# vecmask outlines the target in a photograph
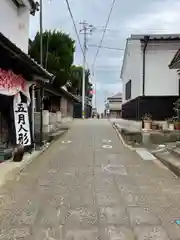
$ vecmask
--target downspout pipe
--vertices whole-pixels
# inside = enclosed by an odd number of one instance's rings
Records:
[[[143,80],[142,83],[142,96],[145,96],[145,72],[146,56],[146,51],[150,37],[151,36],[144,36],[143,43],[144,41],[143,52],[143,65],[142,80]],[[138,120],[142,120],[140,115],[141,115],[140,112],[140,99],[138,99],[138,117],[137,115]],[[144,122],[142,121],[142,128],[144,128]]]
[[[143,75],[142,90],[142,96],[145,96],[145,71],[146,57],[146,51],[150,37],[148,36],[144,36],[144,41],[143,39],[144,44],[143,51]]]

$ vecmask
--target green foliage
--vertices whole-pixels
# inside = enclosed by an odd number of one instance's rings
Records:
[[[56,78],[54,82],[55,86],[60,86],[65,85],[68,80],[69,80],[70,74],[70,69],[73,62],[75,49],[75,41],[70,38],[70,36],[64,33],[57,31],[47,31],[43,33],[43,67],[45,67],[49,72],[55,74]],[[40,63],[40,35],[41,34],[37,33],[34,40],[31,43],[31,45],[29,51],[30,56]]]
[[[43,34],[43,67],[47,69],[51,73],[53,73],[56,77],[53,83],[54,87],[59,87],[65,85],[69,80],[72,86],[67,88],[71,92],[80,96],[82,92],[82,86],[83,70],[82,66],[76,66],[71,64],[73,64],[75,48],[75,41],[71,39],[69,35],[58,31],[45,31]],[[29,41],[29,55],[39,63],[40,63],[40,35],[38,31],[33,41]],[[85,88],[86,96],[93,97],[89,94],[92,89],[92,84],[89,82],[90,72],[89,70],[86,70],[85,81]]]
[[[73,65],[70,70],[71,87],[68,90],[75,94],[80,95],[82,95],[82,84],[83,74],[83,70],[82,66],[75,66]],[[85,75],[85,90],[86,96],[93,97],[90,95],[90,91],[92,90],[92,84],[89,82],[90,72],[89,70],[86,70]]]

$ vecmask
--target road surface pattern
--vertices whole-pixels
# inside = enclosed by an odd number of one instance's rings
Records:
[[[71,130],[67,134],[52,145],[51,148],[44,153],[25,168],[23,172],[13,180],[9,180],[0,191],[0,240],[13,240],[17,239],[38,240],[153,240],[175,240],[180,239],[180,227],[174,222],[180,218],[180,180],[172,174],[169,170],[153,161],[145,161],[136,153],[125,148],[118,138],[115,131],[107,120],[78,120],[73,122]]]

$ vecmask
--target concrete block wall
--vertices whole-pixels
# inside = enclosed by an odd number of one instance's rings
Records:
[[[113,119],[112,117],[111,122],[115,122],[117,124],[122,128],[125,128],[130,129],[136,131],[140,131],[142,127],[142,123],[141,121],[137,121],[122,119]]]
[[[34,115],[34,119],[35,129],[35,133],[39,133],[40,131],[40,112],[35,112]]]
[[[62,117],[66,117],[67,115],[67,106],[68,104],[67,99],[66,99],[63,97],[61,98],[60,107],[62,115]]]
[[[58,111],[55,113],[49,112],[48,110],[44,110],[43,113],[43,132],[45,139],[48,135],[48,134],[52,132],[57,130],[57,129],[61,127],[61,124],[70,122],[74,118],[67,116],[62,116],[62,113],[59,111]],[[40,112],[35,112],[35,140],[38,141],[40,134]]]
[[[49,121],[50,131],[52,131],[56,129],[56,113],[54,113],[50,112],[49,115]]]

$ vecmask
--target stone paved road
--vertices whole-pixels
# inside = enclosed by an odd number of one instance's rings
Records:
[[[71,129],[67,135],[60,139],[47,151],[34,161],[15,179],[7,183],[0,191],[0,240],[18,240],[22,239],[33,240],[156,240],[176,240],[180,239],[180,228],[175,222],[180,216],[180,180],[158,162],[142,160],[136,153],[124,148],[113,129],[108,121],[104,120],[80,120],[74,122]]]

